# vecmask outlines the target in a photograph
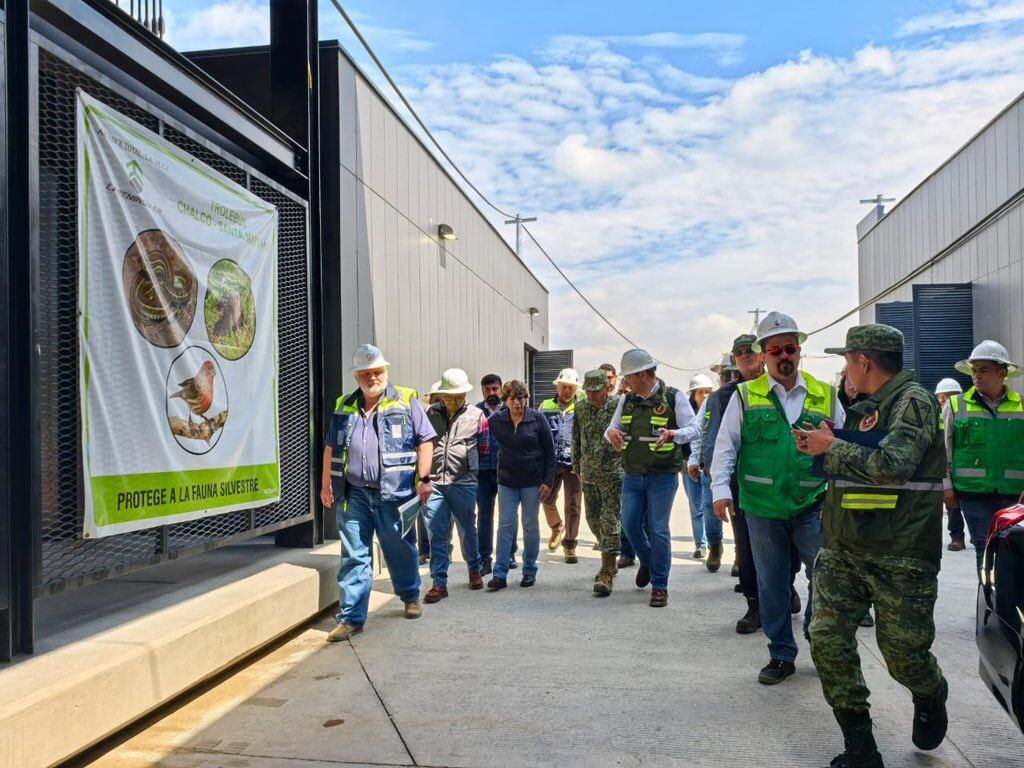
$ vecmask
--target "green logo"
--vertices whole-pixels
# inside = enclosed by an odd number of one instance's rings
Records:
[[[126,167],[128,172],[129,180],[136,189],[141,192],[144,180],[144,173],[136,160],[132,160],[127,163]]]

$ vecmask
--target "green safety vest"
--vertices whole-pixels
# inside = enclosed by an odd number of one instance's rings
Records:
[[[949,400],[953,416],[953,456],[951,466],[951,478],[955,490],[969,493],[1006,494],[1019,494],[1024,492],[1024,409],[1020,394],[1006,389],[1006,396],[994,414],[979,400],[975,388],[971,387],[963,396],[955,395]]]
[[[676,398],[681,396],[676,388],[668,386],[659,378],[657,392],[645,400],[632,393],[626,394],[622,415],[622,428],[629,438],[622,454],[623,471],[635,473],[673,473],[682,471],[686,460],[680,445],[670,440],[660,448],[655,447],[660,428],[675,430],[679,428],[676,418],[675,409]]]
[[[738,384],[737,393],[743,408],[740,449],[737,464],[739,487],[739,507],[745,512],[758,517],[772,519],[788,519],[802,512],[815,503],[824,491],[826,480],[811,475],[812,457],[799,452],[791,435],[791,426],[776,394],[771,390],[768,375],[763,373],[758,379]],[[836,408],[837,389],[801,371],[807,393],[797,425],[809,422],[817,427],[824,419],[832,418]]]

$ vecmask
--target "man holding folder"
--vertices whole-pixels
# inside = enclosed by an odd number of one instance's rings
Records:
[[[827,700],[844,733],[845,751],[830,764],[844,768],[875,768],[884,765],[873,738],[868,699],[869,693],[862,675],[855,634],[860,620],[872,604],[875,608],[877,642],[892,677],[912,691],[914,704],[913,743],[923,750],[935,749],[945,736],[947,684],[930,649],[934,636],[933,614],[942,546],[942,484],[946,461],[936,399],[932,393],[914,381],[914,371],[902,370],[903,334],[893,327],[871,324],[849,329],[845,347],[825,351],[845,355],[850,383],[865,397],[848,408],[845,431],[834,434],[826,423],[815,430],[793,429],[798,450],[812,456],[824,456],[823,468],[830,478],[822,511],[824,526],[823,543],[814,572],[814,611],[810,626],[812,656]]]

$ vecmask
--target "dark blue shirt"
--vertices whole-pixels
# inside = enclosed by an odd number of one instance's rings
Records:
[[[526,408],[523,420],[516,427],[508,409],[504,408],[489,418],[489,427],[492,444],[496,442],[500,449],[498,468],[498,484],[513,488],[524,488],[552,485],[556,466],[553,438],[547,420],[536,409]]]

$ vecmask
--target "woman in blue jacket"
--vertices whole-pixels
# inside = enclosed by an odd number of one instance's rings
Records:
[[[547,420],[536,410],[528,407],[529,393],[524,383],[513,380],[502,387],[502,399],[507,407],[489,419],[490,437],[499,447],[498,480],[499,530],[493,576],[487,585],[489,592],[505,588],[517,518],[520,508],[524,542],[521,588],[533,586],[535,582],[540,541],[539,518],[540,505],[549,493],[556,467],[553,439]]]

